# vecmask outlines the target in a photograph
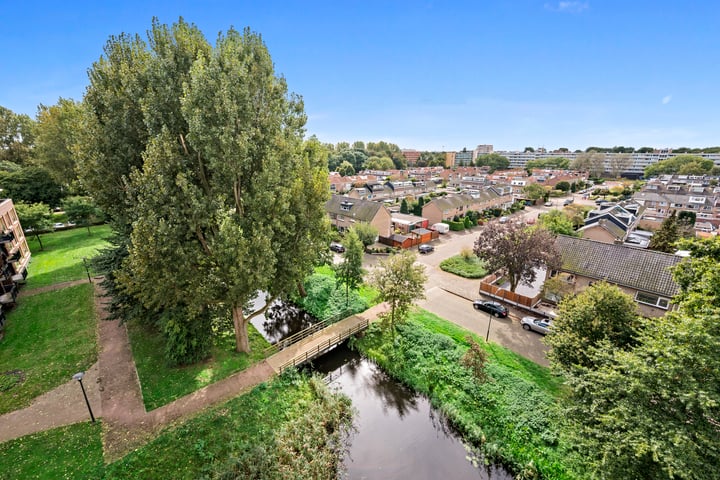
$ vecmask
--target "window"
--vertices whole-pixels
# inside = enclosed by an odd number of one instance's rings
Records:
[[[642,292],[637,292],[635,299],[638,303],[640,303],[663,309],[667,310],[669,308],[670,300],[666,298],[655,295]]]

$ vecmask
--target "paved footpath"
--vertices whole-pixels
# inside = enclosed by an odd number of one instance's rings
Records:
[[[98,319],[99,358],[97,363],[87,372],[83,382],[86,388],[91,406],[97,418],[103,418],[103,442],[105,461],[110,462],[116,460],[144,443],[163,427],[177,420],[189,417],[209,406],[223,402],[247,391],[275,375],[279,365],[313,347],[316,343],[332,336],[334,331],[318,334],[294,345],[246,369],[205,387],[164,406],[149,412],[145,410],[138,376],[132,355],[126,327],[117,320],[107,320],[108,314],[101,287],[95,282],[95,303]],[[65,384],[39,397],[27,408],[0,416],[0,442],[58,427],[86,421],[89,419],[80,388],[73,379]],[[385,305],[378,305],[356,317],[372,321],[386,309]]]

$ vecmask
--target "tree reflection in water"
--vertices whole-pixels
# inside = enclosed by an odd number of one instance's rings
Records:
[[[417,411],[418,407],[417,402],[418,394],[393,379],[378,366],[369,362],[372,373],[365,386],[374,392],[376,396],[382,399],[382,409],[385,414],[390,410],[394,409],[402,420],[410,411]]]
[[[317,322],[315,318],[293,303],[277,300],[265,311],[265,319],[262,324],[265,338],[272,343],[279,341],[289,336],[299,332]]]

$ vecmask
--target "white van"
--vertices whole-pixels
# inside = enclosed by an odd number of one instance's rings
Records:
[[[441,234],[446,234],[449,230],[449,225],[444,223],[435,223],[437,224],[433,224],[431,228]]]

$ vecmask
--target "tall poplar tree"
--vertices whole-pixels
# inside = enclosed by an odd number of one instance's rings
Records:
[[[166,320],[164,330],[169,339],[183,338],[179,357],[194,358],[186,352],[212,334],[203,319],[209,309],[221,306],[232,311],[237,351],[250,351],[247,328],[251,316],[261,313],[245,311],[258,290],[266,291],[269,300],[290,293],[324,253],[329,236],[324,204],[328,196],[326,158],[316,149],[302,147],[305,118],[301,99],[288,93],[284,79],[275,75],[272,60],[260,36],[247,30],[242,33],[232,30],[219,37],[213,49],[196,27],[181,21],[169,28],[154,21],[147,45],[137,37],[123,36],[109,40],[105,57],[94,65],[86,101],[88,138],[82,169],[92,192],[99,191],[98,202],[109,209],[119,230],[128,233],[127,254],[116,274],[120,290]]]
[[[181,111],[188,124],[187,135],[173,136],[168,129],[151,141],[146,152],[143,170],[131,175],[131,185],[137,196],[136,213],[123,283],[151,308],[160,309],[197,302],[197,309],[207,305],[223,305],[231,308],[237,351],[249,352],[248,323],[253,316],[262,313],[263,309],[247,313],[246,308],[259,290],[268,292],[268,305],[275,298],[288,295],[318,261],[327,241],[328,223],[323,208],[328,195],[326,166],[323,159],[302,148],[302,136],[305,117],[301,100],[288,94],[285,81],[274,74],[272,60],[260,37],[246,29],[242,34],[231,29],[226,35],[220,37],[211,55],[199,58],[194,64],[182,98]]]

